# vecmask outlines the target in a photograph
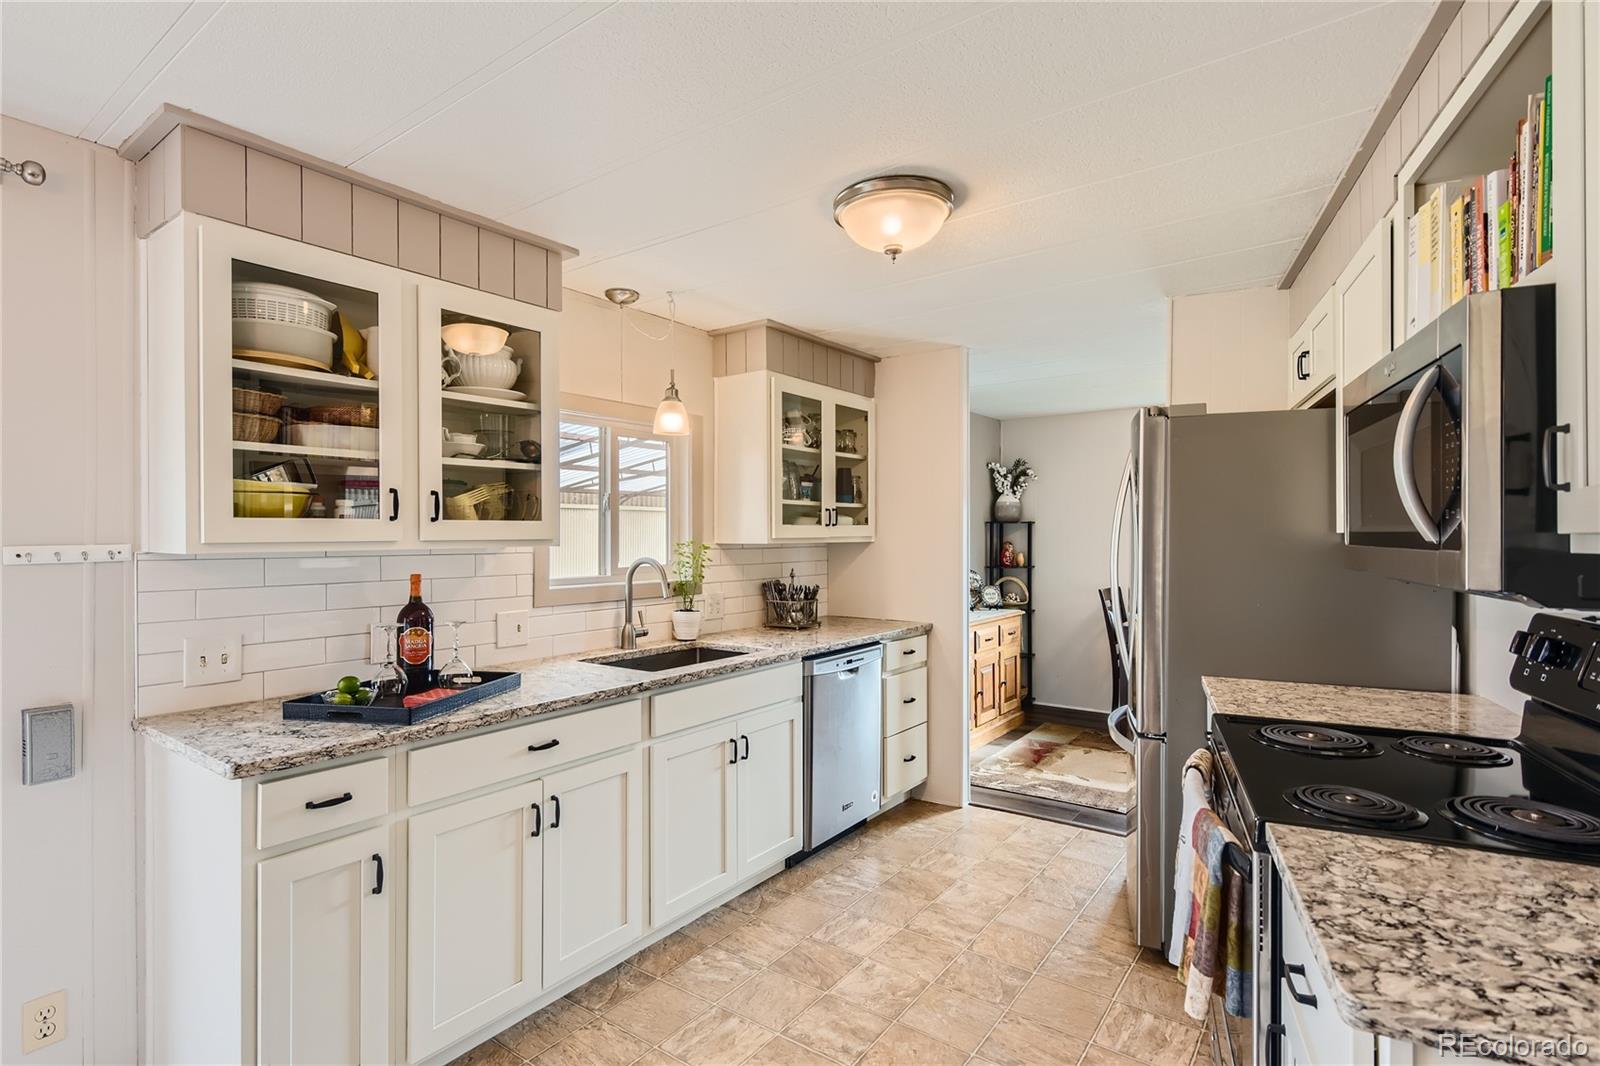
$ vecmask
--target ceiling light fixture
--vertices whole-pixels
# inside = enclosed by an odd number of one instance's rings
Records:
[[[686,436],[690,434],[689,418],[687,410],[680,397],[675,385],[675,370],[669,370],[669,383],[655,413],[652,432],[662,436]],[[619,308],[619,315],[625,320],[626,308],[639,300],[640,294],[637,290],[623,287],[613,287],[605,290],[604,296]],[[629,323],[637,332],[651,340],[661,341],[670,339],[675,331],[675,294],[668,290],[669,320],[668,332],[660,336],[655,336],[642,330],[636,325]]]
[[[952,213],[955,205],[954,192],[946,183],[930,177],[914,175],[888,175],[868,179],[848,186],[835,197],[833,208],[835,221],[855,243],[869,250],[887,254],[893,262],[904,252],[920,247],[932,239]]]

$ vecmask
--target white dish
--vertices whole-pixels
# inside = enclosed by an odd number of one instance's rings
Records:
[[[819,524],[819,519],[815,516],[801,516],[796,518],[794,524],[798,525],[811,526]]]
[[[521,361],[512,354],[510,348],[505,348],[489,354],[472,354],[453,352],[444,356],[443,367],[450,375],[450,383],[480,388],[510,389],[516,382],[521,370]]]
[[[456,352],[463,355],[472,354],[495,353],[505,346],[509,335],[508,331],[499,327],[473,322],[461,322],[441,327],[440,333],[443,343]]]
[[[379,428],[313,423],[295,423],[285,427],[285,438],[287,443],[308,448],[363,451],[377,451],[379,439]]]
[[[444,458],[466,457],[473,458],[481,455],[487,445],[479,442],[469,442],[449,441],[442,444]]]
[[[325,369],[331,368],[336,337],[332,332],[286,322],[235,318],[232,323],[234,347],[290,355],[313,361]]]
[[[849,515],[839,515],[836,519],[836,526],[853,526],[855,522],[854,518]]]
[[[517,390],[461,385],[456,385],[445,388],[446,392],[500,399],[520,401],[526,401],[527,395]]]
[[[311,328],[326,329],[336,308],[334,304],[314,294],[292,287],[263,282],[235,282],[232,286],[232,314],[236,318],[282,322],[301,325]]]
[[[445,429],[445,437],[448,441],[458,443],[477,443],[477,435],[472,432],[458,432]]]

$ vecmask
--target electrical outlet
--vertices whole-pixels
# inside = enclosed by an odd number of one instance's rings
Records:
[[[22,1007],[21,1052],[27,1054],[65,1039],[67,1022],[66,1013],[66,991],[60,990],[24,1003]]]
[[[706,620],[716,620],[724,618],[724,596],[720,590],[706,591],[703,597],[704,603],[704,613]]]
[[[235,634],[229,636],[218,635],[184,640],[183,645],[183,686],[190,687],[210,685],[240,680],[242,673],[241,635]]]
[[[526,610],[497,611],[496,621],[497,647],[504,648],[522,647],[531,641],[531,612]]]

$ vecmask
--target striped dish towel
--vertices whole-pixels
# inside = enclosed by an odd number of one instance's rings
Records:
[[[1184,1009],[1192,1018],[1205,1019],[1211,994],[1221,995],[1228,1015],[1251,1017],[1253,952],[1249,924],[1250,887],[1245,876],[1224,861],[1225,845],[1237,842],[1209,807],[1202,807],[1195,815],[1189,831],[1194,853],[1190,912],[1179,975],[1186,985]]]

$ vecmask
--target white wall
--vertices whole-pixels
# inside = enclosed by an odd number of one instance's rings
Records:
[[[1001,421],[974,413],[970,416],[969,479],[969,543],[968,566],[982,574],[985,563],[984,524],[990,517],[994,495],[991,477],[986,464],[1001,459]]]
[[[1171,303],[1169,361],[1169,405],[1205,404],[1208,413],[1285,409],[1288,395],[1288,368],[1286,352],[1292,327],[1289,316],[1289,293],[1271,287],[1176,298]]]
[[[134,928],[134,736],[130,729],[132,565],[119,564],[0,567],[0,932],[0,1061],[20,1061],[21,1002],[60,988],[68,993],[67,1039],[27,1058],[30,1063],[131,1062],[136,1056]],[[4,117],[0,123],[7,158],[39,160],[49,172],[46,184],[34,188],[9,175],[0,183],[0,495],[0,538],[6,546],[130,542],[135,534],[134,351],[131,168],[109,150]],[[64,702],[76,707],[78,773],[68,780],[25,787],[20,782],[20,709]]]
[[[1108,584],[1109,539],[1118,484],[1130,448],[1133,408],[1107,411],[1004,421],[1001,425],[1004,460],[1030,459],[1040,478],[1023,496],[1023,517],[1034,521],[1033,651],[1033,698],[1043,705],[1110,711],[1111,661],[1096,590]]]
[[[883,360],[877,367],[878,462],[879,476],[876,541],[867,545],[840,545],[829,548],[830,611],[835,614],[880,616],[933,623],[929,639],[929,778],[922,795],[930,802],[964,805],[967,789],[968,660],[964,569],[968,523],[968,479],[945,490],[936,472],[968,469],[967,352],[953,348]],[[952,430],[929,433],[929,426]]]

